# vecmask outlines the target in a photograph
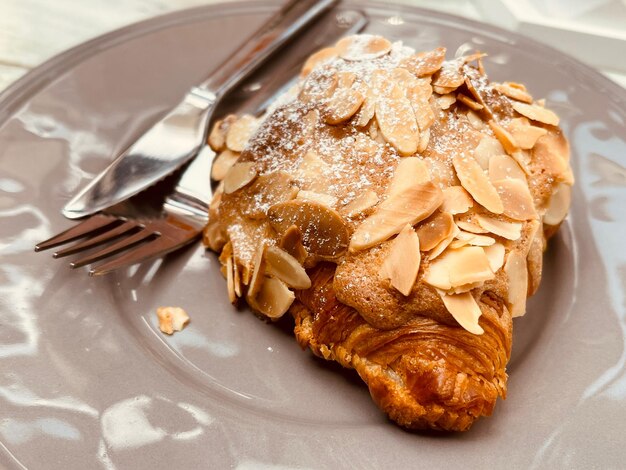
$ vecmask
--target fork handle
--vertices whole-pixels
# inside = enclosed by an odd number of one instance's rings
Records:
[[[219,96],[225,94],[248,75],[270,55],[289,40],[302,28],[336,4],[340,0],[290,0],[280,11],[272,16],[269,21],[251,36],[242,47],[218,67],[206,81],[199,85],[199,88],[207,90]]]

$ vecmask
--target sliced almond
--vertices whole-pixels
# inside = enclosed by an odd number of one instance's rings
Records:
[[[362,128],[367,126],[373,118],[375,114],[376,104],[376,96],[374,90],[370,87],[368,87],[363,94],[364,99],[359,110],[354,123],[356,127]]]
[[[473,200],[466,190],[461,186],[453,186],[443,189],[443,202],[441,208],[442,211],[451,213],[452,214],[459,214],[466,213],[473,205]]]
[[[377,97],[375,114],[382,134],[387,142],[395,148],[401,155],[406,156],[414,154],[417,150],[419,142],[419,131],[413,108],[400,87],[393,82],[389,77],[380,76],[376,83],[377,87]]]
[[[543,128],[530,125],[530,124],[526,118],[514,118],[506,125],[507,129],[513,137],[518,146],[522,149],[532,149],[536,143],[538,139],[547,133],[547,130]]]
[[[429,251],[431,250],[445,239],[451,235],[454,229],[454,221],[452,215],[447,212],[436,212],[436,213],[421,223],[417,230],[417,234],[419,238],[420,246],[422,251]]]
[[[504,269],[507,276],[508,286],[508,306],[512,316],[513,317],[523,316],[526,309],[526,305],[528,286],[528,274],[526,258],[516,251],[512,251],[508,255]]]
[[[456,96],[452,93],[447,93],[437,98],[437,103],[440,109],[445,110],[449,109],[456,101],[457,100]]]
[[[431,180],[430,173],[427,166],[421,158],[415,157],[408,157],[400,160],[395,170],[393,178],[388,188],[387,192],[388,198],[403,192],[415,185],[425,183]]]
[[[311,281],[307,273],[298,260],[285,251],[275,246],[270,246],[266,248],[265,257],[267,264],[267,272],[286,283],[286,285],[295,289],[308,289],[311,285]]]
[[[443,240],[434,248],[428,254],[430,262],[431,261],[439,257],[442,253],[447,253],[446,250],[453,242],[456,236],[460,231],[458,227],[455,223],[452,232],[448,237]]]
[[[548,133],[538,139],[536,144],[532,150],[533,160],[543,167],[546,172],[558,181],[570,184],[573,184],[574,180],[572,172],[569,163],[569,145],[564,136],[560,133]]]
[[[497,190],[504,207],[503,214],[515,220],[529,220],[537,217],[533,199],[526,182],[519,179],[504,179],[493,182]]]
[[[489,180],[487,176],[475,159],[469,156],[459,155],[453,156],[453,164],[458,177],[462,185],[472,196],[476,201],[491,212],[498,214],[503,213],[504,207],[496,190]]]
[[[448,294],[438,290],[438,292],[446,308],[459,324],[463,328],[469,332],[476,335],[480,335],[484,333],[483,329],[479,324],[479,319],[482,314],[481,310],[471,293],[467,292],[459,294]]]
[[[468,242],[467,244],[474,246],[480,246],[484,247],[494,245],[496,240],[491,237],[474,233],[461,231],[456,237],[457,239]]]
[[[488,259],[483,248],[475,246],[466,246],[458,249],[446,251],[441,257],[431,262],[424,275],[424,281],[429,284],[440,289],[447,290],[453,287],[473,283],[482,282],[493,279],[495,276],[490,267]]]
[[[415,231],[411,225],[406,225],[400,232],[392,243],[391,249],[383,265],[383,271],[390,280],[392,286],[405,296],[409,295],[415,283],[419,269],[421,260],[420,245],[419,239]]]
[[[512,105],[513,109],[522,115],[534,121],[541,122],[545,124],[556,126],[559,124],[559,117],[552,111],[536,104],[527,104],[519,102],[513,102]]]
[[[456,223],[459,228],[463,230],[471,233],[480,234],[487,233],[487,230],[486,230],[479,226],[470,222],[465,221],[457,220]]]
[[[211,148],[216,152],[224,150],[226,145],[226,136],[229,126],[238,118],[232,114],[225,117],[224,119],[216,121],[212,128],[211,132],[209,133],[208,142]]]
[[[442,194],[440,189],[431,182],[427,181],[410,187],[389,197],[378,206],[377,210],[360,224],[355,231],[350,242],[350,251],[359,251],[374,246],[400,232],[406,224],[413,225],[431,215],[440,205],[442,201]]]
[[[522,223],[501,221],[494,218],[488,217],[481,215],[476,215],[476,220],[478,224],[489,232],[501,237],[511,240],[515,240],[519,239],[521,235]]]
[[[234,260],[231,254],[226,260],[226,269],[227,289],[229,301],[234,305],[237,301],[237,296],[235,291],[234,274]]]
[[[532,103],[533,99],[531,95],[524,89],[513,86],[518,85],[510,82],[505,82],[503,83],[493,83],[492,87],[499,92],[509,98],[526,103]]]
[[[271,319],[277,319],[283,316],[288,310],[295,299],[295,295],[289,289],[285,283],[278,279],[269,277],[265,277],[257,295],[254,299],[252,306]]]
[[[235,164],[238,159],[240,154],[232,151],[228,149],[224,149],[215,159],[211,171],[211,177],[216,181],[220,181],[224,179],[231,167]]]
[[[301,73],[301,77],[305,77],[315,68],[319,65],[327,62],[338,56],[337,51],[335,47],[328,47],[320,50],[311,55],[305,62],[302,68]]]
[[[571,203],[571,186],[564,183],[560,183],[552,195],[546,212],[543,217],[543,221],[545,224],[554,226],[560,224],[567,214]]]
[[[504,263],[505,251],[505,247],[500,243],[496,243],[489,246],[483,247],[483,248],[488,259],[489,265],[492,271],[492,272],[496,273],[502,267]]]
[[[494,133],[496,137],[502,145],[506,152],[510,155],[514,152],[518,150],[518,146],[513,137],[506,129],[492,119],[488,123]]]
[[[316,255],[322,259],[334,260],[345,252],[349,243],[349,234],[347,224],[336,211],[316,202],[301,200],[293,200],[271,206],[268,211],[268,216],[271,226],[280,234],[284,234],[292,225],[296,225],[302,233],[304,245],[310,254]]]
[[[488,136],[483,136],[474,150],[474,157],[481,167],[485,170],[489,168],[489,163],[491,158],[496,155],[500,155],[506,153],[501,143],[495,138]]]
[[[236,297],[239,298],[242,296],[241,279],[239,263],[234,258],[233,261],[233,271],[234,289]]]
[[[426,129],[426,130],[420,133],[420,140],[419,140],[417,152],[420,153],[424,152],[427,148],[430,140],[430,129]]]
[[[466,66],[464,69],[465,75],[465,83],[468,90],[472,96],[475,100],[477,102],[483,106],[483,113],[487,115],[489,118],[493,118],[493,112],[487,104],[484,99],[482,95],[484,92],[484,86],[480,85],[481,78],[476,76],[478,72]],[[478,87],[475,85],[479,84]]]
[[[404,59],[400,62],[400,66],[407,69],[417,77],[421,77],[433,74],[440,69],[445,59],[446,49],[442,47],[435,49],[435,50],[414,55]]]
[[[480,131],[484,130],[486,124],[485,123],[479,115],[475,112],[471,110],[469,110],[466,115],[469,122],[472,127],[476,130]]]
[[[443,63],[440,69],[434,74],[432,83],[433,87],[443,87],[451,89],[456,89],[464,83],[465,79],[461,71],[462,62],[456,60],[452,60]]]
[[[258,121],[253,115],[243,115],[236,121],[230,125],[226,138],[226,144],[229,149],[236,152],[240,152],[244,150],[249,140],[255,132],[258,126]]]
[[[353,217],[362,213],[368,209],[376,205],[379,200],[378,195],[374,191],[370,190],[366,190],[363,192],[353,200],[341,209],[342,213],[349,217]]]
[[[332,96],[326,105],[326,110],[324,114],[325,122],[329,124],[334,125],[344,122],[351,118],[360,108],[364,100],[364,95],[356,89],[352,88],[343,88],[337,88]]]
[[[230,194],[247,185],[255,179],[257,175],[254,162],[242,162],[240,163],[235,163],[227,173],[224,179],[224,194]]]
[[[456,249],[469,245],[469,240],[454,239],[449,245],[449,248],[452,249]]]
[[[472,110],[477,111],[481,110],[485,107],[483,105],[477,102],[465,95],[461,93],[457,93],[456,99],[465,105]]]
[[[434,92],[438,94],[443,96],[444,95],[453,94],[453,93],[456,89],[456,87],[447,87],[436,85],[432,85],[432,88]]]
[[[261,243],[257,248],[253,263],[253,270],[247,293],[247,298],[249,304],[251,299],[254,299],[259,291],[264,278],[265,268],[265,260],[264,256],[266,247],[265,243]]]
[[[157,310],[157,315],[160,331],[170,335],[177,331],[181,331],[190,319],[185,310],[179,307],[159,307]]]
[[[297,226],[293,225],[285,232],[281,238],[279,246],[296,259],[302,265],[306,259],[308,254],[302,242],[302,234],[300,230]]]
[[[302,159],[296,171],[297,178],[302,181],[302,186],[308,190],[317,191],[324,191],[327,186],[327,177],[332,171],[330,166],[316,153],[312,151],[308,151]]]
[[[322,102],[328,99],[332,96],[338,85],[338,81],[337,74],[315,74],[307,78],[302,85],[299,95],[299,99],[305,103],[317,103]]]
[[[295,198],[298,199],[316,202],[334,209],[338,201],[337,198],[331,195],[312,191],[300,190]]]
[[[381,36],[366,34],[359,34],[340,39],[335,46],[339,56],[348,61],[360,61],[376,59],[390,53],[392,45],[390,41]]]
[[[494,155],[489,160],[489,178],[493,184],[497,180],[509,179],[517,179],[526,184],[526,177],[524,172],[515,159],[507,155]]]

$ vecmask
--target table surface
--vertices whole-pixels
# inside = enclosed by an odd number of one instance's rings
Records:
[[[141,20],[173,11],[216,2],[213,0],[88,0],[84,1],[68,0],[0,0],[0,75],[0,92],[30,70],[56,54],[94,37]],[[404,3],[446,12],[478,20],[487,20],[489,15],[484,11],[485,3],[478,0],[399,0]],[[623,69],[599,70],[626,88],[626,63]],[[516,29],[514,24],[510,29]]]

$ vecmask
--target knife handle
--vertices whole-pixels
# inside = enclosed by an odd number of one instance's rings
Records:
[[[216,69],[209,78],[198,87],[220,96],[226,93],[247,76],[269,56],[288,41],[300,30],[309,23],[336,4],[340,0],[291,0],[266,23],[250,37],[242,47]]]

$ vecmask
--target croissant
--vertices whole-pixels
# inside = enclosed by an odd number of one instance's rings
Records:
[[[304,64],[298,84],[277,100],[261,118],[231,115],[214,124],[208,142],[217,154],[211,176],[220,183],[210,206],[209,222],[204,233],[204,243],[219,254],[230,300],[235,303],[243,298],[257,315],[274,321],[289,312],[295,320],[295,335],[300,345],[319,356],[356,370],[368,387],[374,402],[398,425],[411,429],[467,430],[478,417],[491,415],[498,397],[506,398],[507,368],[512,343],[512,318],[525,314],[526,298],[537,290],[541,278],[543,250],[568,212],[573,175],[570,167],[568,143],[558,126],[559,116],[534,99],[523,85],[514,82],[492,83],[487,78],[480,53],[445,61],[445,48],[420,53],[379,36],[357,34],[312,55]]]

